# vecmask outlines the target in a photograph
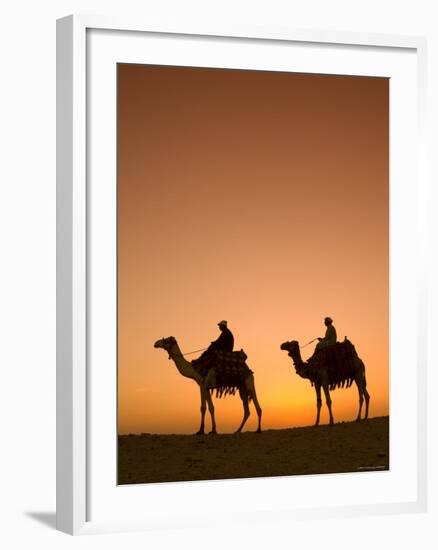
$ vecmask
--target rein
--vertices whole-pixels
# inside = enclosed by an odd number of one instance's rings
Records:
[[[300,349],[302,349],[306,347],[312,343],[318,340],[318,338],[316,338],[312,340],[302,346],[300,346]]]
[[[183,356],[189,355],[203,351],[204,351],[209,348],[203,348],[201,349],[200,349],[189,352],[182,353]]]
[[[190,352],[180,353],[176,353],[175,355],[182,357],[203,351],[204,351],[209,348],[204,348],[196,350]],[[170,361],[171,357],[170,353],[167,349],[166,351],[168,352],[169,357],[168,357]],[[168,340],[164,338],[163,338],[163,340]]]

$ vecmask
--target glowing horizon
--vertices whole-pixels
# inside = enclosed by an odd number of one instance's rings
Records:
[[[366,366],[371,416],[389,415],[389,244],[388,109],[389,89],[388,79],[130,65],[120,65],[118,71],[118,360],[119,433],[192,433],[199,428],[199,390],[195,383],[181,377],[165,351],[152,347],[157,338],[174,335],[185,352],[204,347],[219,335],[216,323],[225,317],[235,337],[235,349],[245,349],[263,410],[263,429],[309,425],[316,419],[315,393],[309,382],[297,376],[287,352],[279,350],[282,341],[296,339],[301,345],[324,333],[323,317],[331,315],[340,341],[348,335]],[[235,431],[242,418],[242,406],[238,396],[215,400],[218,432]],[[354,386],[332,392],[335,422],[356,419],[358,394]],[[246,429],[255,429],[256,417],[253,405]],[[302,350],[304,360],[313,352],[313,344]],[[323,397],[322,424],[329,420]]]

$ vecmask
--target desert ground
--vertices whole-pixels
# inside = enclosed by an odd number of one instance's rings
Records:
[[[302,427],[287,429],[270,429],[261,433],[245,432],[240,434],[198,435],[158,435],[148,434],[119,436],[118,461],[118,483],[123,484],[260,477],[383,470],[389,470],[389,417],[378,417],[359,422],[338,423],[332,426]]]

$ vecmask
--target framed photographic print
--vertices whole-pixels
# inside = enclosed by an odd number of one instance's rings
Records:
[[[58,21],[58,215],[57,500],[58,528],[69,533],[185,525],[210,525],[231,521],[423,510],[426,496],[425,443],[425,361],[424,350],[425,306],[424,216],[425,188],[422,134],[424,115],[424,41],[417,38],[270,29],[161,29],[111,19],[73,16]]]

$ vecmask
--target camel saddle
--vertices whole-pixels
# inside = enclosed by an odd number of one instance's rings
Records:
[[[333,387],[340,385],[344,386],[345,382],[348,388],[353,381],[355,372],[355,363],[358,357],[355,347],[347,338],[342,342],[338,342],[335,344],[321,349],[315,352],[313,356],[308,360],[308,364],[311,369],[319,369],[323,367],[327,368],[330,373],[330,379],[334,381]]]
[[[223,367],[231,368],[245,364],[247,357],[246,353],[242,350],[229,352],[229,351],[216,350],[203,357],[201,357],[192,361],[192,366],[202,374],[205,375],[211,367],[220,365]]]
[[[252,372],[246,364],[247,355],[243,350],[230,352],[226,351],[216,350],[210,355],[202,359],[202,361],[197,360],[191,363],[196,371],[205,377],[210,369],[214,367],[216,374],[216,382],[217,394],[219,397],[223,394],[233,393],[241,386],[243,382]]]

